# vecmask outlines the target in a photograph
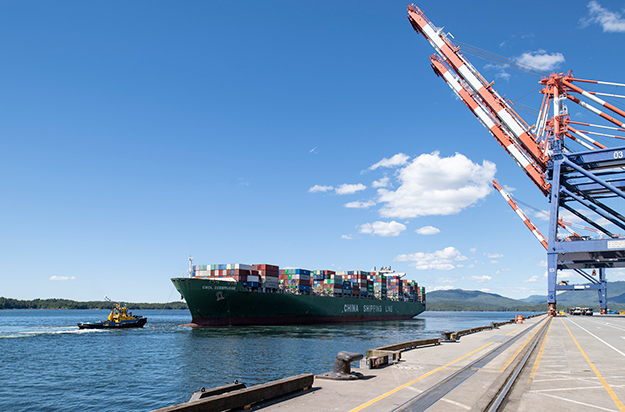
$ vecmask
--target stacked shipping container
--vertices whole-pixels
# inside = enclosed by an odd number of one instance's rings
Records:
[[[267,288],[278,289],[278,273],[279,269],[277,266],[262,264],[264,265],[250,265],[237,263],[235,264],[195,265],[193,268],[195,277],[206,278],[231,278],[243,284],[247,287],[256,288],[263,286]]]
[[[254,269],[258,271],[263,287],[271,289],[279,289],[279,282],[280,270],[278,266],[266,264],[254,264]]]
[[[387,281],[387,296],[393,299],[397,299],[403,296],[403,292],[402,283],[399,275],[387,275],[386,279]]]
[[[425,301],[425,288],[419,287],[416,281],[412,280],[401,279],[401,275],[390,272],[339,271],[319,270],[312,271],[299,268],[286,268],[281,270],[278,266],[266,264],[258,264],[250,265],[238,263],[233,264],[193,265],[194,276],[202,278],[231,278],[250,288],[280,289],[281,285],[283,289],[299,293],[309,293],[313,289],[324,294],[334,295],[370,297],[379,299],[410,300]]]
[[[285,285],[288,289],[309,292],[311,289],[311,272],[310,270],[295,268],[290,268],[286,269],[280,270],[280,282]]]
[[[337,273],[342,275],[344,280],[344,294],[346,290],[353,295],[362,296],[373,296],[373,289],[369,294],[369,285],[371,285],[371,290],[373,286],[373,281],[369,279],[369,272],[359,271],[343,271]]]

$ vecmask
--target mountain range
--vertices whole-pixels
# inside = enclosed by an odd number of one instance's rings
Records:
[[[547,295],[533,295],[521,300],[511,299],[497,294],[458,289],[451,290],[427,292],[427,310],[473,311],[547,311]],[[556,298],[558,310],[576,306],[590,307],[599,312],[598,291],[590,290],[560,292]],[[625,310],[625,281],[607,282],[608,308],[612,310]]]

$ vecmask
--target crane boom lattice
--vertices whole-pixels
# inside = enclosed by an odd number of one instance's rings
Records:
[[[616,94],[587,91],[575,83],[625,87],[625,84],[574,78],[572,72],[552,73],[539,80],[543,97],[535,127],[530,127],[497,92],[460,51],[461,47],[455,45],[441,28],[436,27],[415,4],[408,6],[408,18],[414,30],[423,35],[436,52],[430,56],[430,64],[437,76],[442,78],[541,191],[550,200],[549,231],[546,239],[495,180],[494,185],[513,208],[547,251],[548,271],[548,301],[551,315],[556,313],[556,292],[560,290],[597,290],[602,313],[607,311],[605,269],[625,267],[625,241],[612,228],[625,230],[625,217],[617,211],[616,200],[625,198],[625,146],[613,147],[592,137],[624,139],[625,137],[588,130],[581,130],[577,125],[594,129],[607,129],[625,133],[625,111],[599,97],[624,98]],[[613,126],[572,121],[566,102],[573,102]],[[601,236],[597,238],[580,235],[570,229],[560,216],[564,210],[582,221],[581,227]],[[573,270],[591,283],[584,285],[569,285],[565,282],[557,283],[557,273],[563,270]],[[599,279],[590,275],[583,269],[599,269]],[[566,236],[558,236],[558,228],[569,232]]]

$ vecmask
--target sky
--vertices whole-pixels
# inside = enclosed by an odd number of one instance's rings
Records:
[[[494,178],[509,190],[545,235],[547,200],[429,65],[433,47],[408,23],[405,1],[312,1],[217,2],[189,1],[82,2],[0,1],[0,296],[19,299],[62,298],[85,301],[111,299],[138,302],[162,302],[180,299],[169,279],[185,275],[190,254],[196,264],[263,263],[315,270],[368,270],[388,265],[431,291],[454,288],[480,290],[514,298],[547,294],[545,251],[490,183]],[[579,78],[625,82],[622,70],[625,33],[625,1],[574,1],[563,4],[530,0],[523,2],[425,1],[417,4],[436,27],[442,27],[458,41],[545,71],[572,71]],[[540,107],[539,78],[466,54],[470,61],[501,95],[517,104],[518,112],[531,126],[535,121],[535,111]],[[625,272],[607,271],[608,280],[622,280]],[[570,109],[580,120],[589,115]]]

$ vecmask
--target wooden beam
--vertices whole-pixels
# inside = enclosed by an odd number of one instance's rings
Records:
[[[152,412],[218,412],[236,408],[242,408],[252,404],[273,398],[283,396],[297,391],[306,389],[312,386],[314,379],[314,375],[309,373],[299,375],[246,388],[222,394],[201,399],[200,400],[158,409]]]

